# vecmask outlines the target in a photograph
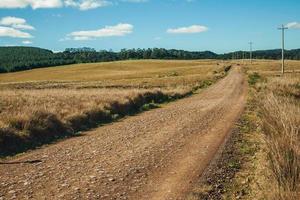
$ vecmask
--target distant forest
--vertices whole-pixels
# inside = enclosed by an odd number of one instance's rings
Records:
[[[0,73],[11,72],[26,70],[37,68],[54,66],[71,64],[82,63],[101,62],[136,59],[176,59],[180,60],[203,59],[238,59],[249,58],[249,52],[245,52],[241,51],[223,54],[218,54],[208,51],[197,51],[193,52],[189,51],[171,49],[169,50],[161,48],[143,49],[123,49],[119,52],[108,51],[104,50],[100,51],[90,48],[67,48],[64,52],[54,53],[49,50],[33,47],[0,47]],[[253,58],[258,59],[281,59],[281,49],[271,50],[253,51]],[[300,49],[286,50],[286,59],[296,60],[300,60]]]

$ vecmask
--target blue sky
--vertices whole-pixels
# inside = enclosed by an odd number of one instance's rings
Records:
[[[111,49],[117,51],[123,48],[147,48],[158,47],[191,50],[209,50],[219,53],[238,50],[249,50],[248,42],[253,41],[255,49],[268,49],[281,48],[280,31],[275,29],[281,24],[289,25],[290,29],[286,33],[286,49],[300,48],[300,0],[294,0],[203,0],[0,0],[0,46],[16,45],[35,46],[60,51],[70,47],[92,47],[98,50],[103,49]]]

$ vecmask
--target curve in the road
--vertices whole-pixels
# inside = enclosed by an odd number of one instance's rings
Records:
[[[69,139],[22,155],[9,160],[12,164],[0,163],[0,197],[7,199],[13,198],[20,199],[155,199],[183,199],[195,180],[199,177],[213,158],[220,147],[223,143],[243,109],[246,99],[247,85],[240,67],[234,67],[226,77],[204,91],[191,97],[168,104],[162,108],[143,113],[139,115],[126,118],[121,121],[100,127],[87,133],[83,136]],[[37,160],[40,162],[28,162]]]

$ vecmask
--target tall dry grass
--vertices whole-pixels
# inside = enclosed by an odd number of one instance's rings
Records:
[[[280,77],[274,77],[269,79],[268,89],[271,91],[272,91],[277,95],[281,96],[285,96],[297,98],[300,98],[300,73],[297,77],[297,75],[285,75],[285,77],[284,78]]]
[[[290,76],[286,77],[272,78],[269,80],[263,91],[263,97],[259,98],[261,109],[262,129],[265,135],[265,140],[267,151],[268,165],[271,176],[269,186],[269,191],[268,198],[282,200],[294,200],[300,198],[300,101],[299,96],[300,92],[299,83],[299,78]]]
[[[78,115],[91,109],[108,107],[114,102],[124,103],[130,99],[133,99],[141,94],[143,96],[148,93],[159,95],[159,93],[171,96],[178,94],[183,94],[189,91],[190,89],[178,88],[176,89],[163,90],[159,89],[84,89],[80,90],[72,89],[51,89],[35,90],[37,89],[29,90],[24,89],[16,90],[0,90],[0,107],[1,111],[0,116],[0,121],[6,124],[16,118],[21,119],[27,119],[34,113],[38,111],[45,111],[56,114],[59,118],[64,120],[73,116],[74,115]]]
[[[179,88],[167,90],[155,89],[150,90],[140,89],[131,89],[127,90],[113,89],[93,89],[75,90],[55,89],[33,90],[0,90],[0,156],[12,153],[20,152],[35,146],[52,141],[57,138],[59,138],[72,135],[78,131],[94,127],[100,123],[104,123],[125,115],[138,112],[146,105],[150,103],[159,103],[183,97],[191,94],[191,90],[184,88]]]

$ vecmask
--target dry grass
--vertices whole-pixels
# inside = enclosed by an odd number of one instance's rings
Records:
[[[80,114],[92,108],[103,108],[109,106],[113,102],[124,102],[139,95],[143,95],[148,92],[154,93],[155,92],[159,92],[170,95],[177,93],[184,94],[186,90],[182,89],[174,90],[167,90],[163,91],[159,90],[131,89],[92,89],[76,90],[72,89],[68,90],[62,89],[27,90],[22,89],[20,90],[1,90],[0,95],[1,107],[0,120],[6,124],[14,118],[20,118],[20,113],[25,120],[29,116],[38,111],[43,110],[56,114],[61,119],[65,119],[71,116]]]
[[[261,61],[252,66],[247,67],[250,74],[250,82],[254,82],[255,87],[257,94],[256,101],[259,110],[261,122],[261,128],[264,135],[264,145],[263,143],[264,155],[260,162],[266,161],[267,163],[264,173],[264,180],[258,180],[260,187],[263,191],[264,199],[285,200],[299,199],[300,193],[300,126],[300,66],[300,61],[288,61],[287,64],[288,73],[283,76],[280,75],[280,62],[276,61],[268,63]],[[263,77],[256,76],[255,73],[256,72]]]
[[[261,187],[267,190],[264,192],[267,199],[276,199],[287,200],[298,199],[300,195],[300,134],[300,72],[300,61],[287,61],[287,73],[283,76],[280,75],[281,66],[279,61],[268,62],[262,61],[248,68],[252,72],[257,72],[263,76],[263,82],[256,84],[256,88],[259,93],[257,98],[261,116],[261,127],[264,134],[264,142],[266,157],[268,163],[265,175],[269,175],[272,177],[266,177],[265,187]]]
[[[78,131],[94,127],[100,123],[108,122],[116,118],[129,114],[138,112],[146,105],[152,103],[159,103],[186,96],[191,94],[191,90],[178,88],[166,90],[154,89],[149,90],[141,89],[140,90],[134,89],[88,89],[78,90],[54,89],[32,90],[0,90],[0,111],[0,150],[1,154],[8,154],[11,152],[17,152],[40,144],[41,143],[46,143],[55,139],[74,134]]]
[[[269,168],[272,175],[272,190],[275,191],[270,197],[272,199],[280,199],[284,200],[291,199],[297,199],[300,195],[300,126],[300,106],[299,95],[300,89],[296,87],[300,83],[298,78],[294,78],[286,77],[281,79],[274,78],[270,80],[266,90],[267,92],[260,102],[261,106],[262,124],[263,131],[265,134],[265,141],[267,149],[267,153],[269,162]]]
[[[126,61],[102,63],[83,64],[46,68],[32,70],[7,74],[0,74],[0,88],[18,88],[32,89],[55,88],[141,88],[158,88],[184,86],[192,87],[202,81],[217,75],[215,74],[222,71],[226,63],[220,63],[216,61],[168,61],[145,60],[141,61]]]
[[[287,72],[283,77],[281,74],[281,61],[275,61],[255,60],[253,65],[245,65],[249,77],[248,81],[250,86],[249,92],[248,105],[244,114],[247,118],[246,123],[240,127],[240,135],[242,139],[235,147],[240,154],[237,158],[241,164],[241,168],[239,169],[231,183],[228,184],[223,199],[259,199],[290,200],[299,199],[300,195],[300,143],[299,139],[300,123],[300,61],[287,61]],[[243,143],[254,147],[249,153],[244,148],[240,148]],[[242,61],[234,61],[235,63],[242,64]]]
[[[176,89],[163,91],[158,89],[148,90],[117,90],[100,89],[74,90],[56,89],[34,90],[5,90],[0,92],[1,96],[0,131],[0,154],[3,155],[22,151],[33,146],[53,141],[54,139],[72,135],[78,131],[87,129],[96,126],[100,123],[105,123],[122,116],[140,111],[146,104],[153,103],[158,103],[174,99],[183,97],[190,94],[190,90],[182,89]]]
[[[300,73],[299,76],[291,75],[286,75],[283,79],[282,77],[278,77],[270,78],[269,80],[269,84],[267,85],[268,89],[268,90],[272,91],[277,95],[281,96],[285,96],[297,98],[300,98]]]
[[[101,83],[110,84],[113,82],[121,83],[123,85],[127,83],[140,83],[141,79],[146,81],[149,79],[155,83],[152,79],[157,80],[159,84],[161,78],[165,78],[177,76],[193,76],[197,75],[202,76],[212,72],[221,68],[218,64],[218,61],[211,60],[197,61],[198,60],[190,61],[177,61],[169,60],[171,61],[153,60],[140,60],[136,61],[124,61],[100,63],[80,64],[55,67],[37,69],[7,74],[0,74],[0,82],[10,82],[55,81],[100,81]]]
[[[269,76],[280,75],[281,71],[281,61],[279,60],[254,60],[252,65],[249,65],[249,63],[246,64],[248,73],[258,72],[263,75]],[[286,72],[289,74],[293,74],[300,73],[300,63],[299,61],[287,60],[286,63]],[[242,61],[238,61],[238,63],[243,64],[243,62]]]
[[[84,130],[129,114],[153,107],[155,103],[160,103],[190,95],[195,89],[204,87],[211,84],[219,78],[225,75],[224,66],[214,61],[147,61],[128,61],[105,63],[86,64],[38,69],[29,71],[5,74],[0,74],[0,156],[22,151],[59,138],[72,135],[78,131]]]

